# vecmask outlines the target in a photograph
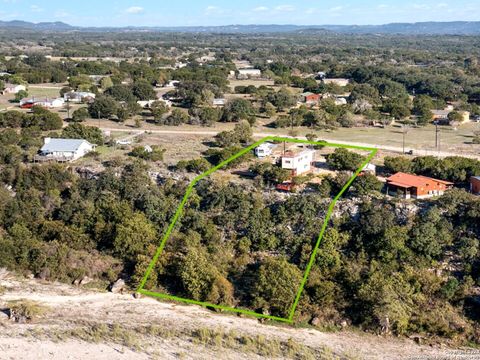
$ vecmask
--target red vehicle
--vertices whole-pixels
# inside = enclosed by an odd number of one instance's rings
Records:
[[[29,103],[25,103],[20,106],[20,108],[25,109],[31,109],[34,105],[34,103],[32,102],[27,102]]]
[[[295,188],[295,184],[294,184],[291,182],[284,182],[280,184],[277,184],[275,189],[288,192],[292,192]]]

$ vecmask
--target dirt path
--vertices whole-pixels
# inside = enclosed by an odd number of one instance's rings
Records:
[[[123,295],[92,291],[57,283],[49,284],[31,280],[0,279],[0,286],[7,290],[0,297],[0,308],[5,307],[9,301],[24,299],[35,301],[47,307],[46,314],[32,324],[17,324],[0,315],[0,359],[30,359],[33,352],[36,359],[149,359],[153,358],[170,359],[205,359],[210,358],[235,359],[289,358],[284,353],[281,357],[258,354],[262,349],[254,349],[235,345],[230,347],[211,343],[217,337],[246,337],[264,339],[267,348],[273,342],[292,342],[318,354],[312,358],[371,359],[474,359],[471,354],[462,357],[460,352],[426,346],[419,346],[409,340],[383,337],[351,332],[326,333],[311,329],[299,329],[277,324],[262,324],[258,320],[231,315],[214,313],[200,307],[165,303],[146,297],[136,299],[130,294]],[[104,324],[115,326],[117,330],[101,332],[98,327]],[[212,338],[192,337],[191,333],[208,333]],[[158,328],[154,335],[151,326]],[[151,329],[147,333],[140,329]]]

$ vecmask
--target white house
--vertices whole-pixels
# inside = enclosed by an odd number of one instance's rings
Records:
[[[160,100],[138,100],[137,103],[139,105],[143,108],[150,108],[153,103]]]
[[[258,158],[262,158],[268,156],[270,156],[272,153],[273,149],[275,146],[274,144],[266,142],[261,144],[257,147],[255,149],[255,154]]]
[[[38,100],[34,102],[34,105],[37,106],[37,105],[40,106],[47,108],[59,108],[63,106],[65,102],[63,98],[50,99],[46,98],[43,100]]]
[[[321,81],[326,84],[333,84],[337,85],[341,87],[347,86],[349,83],[349,79],[339,78],[325,78]]]
[[[261,77],[261,71],[260,69],[250,68],[246,68],[242,69],[239,69],[238,72],[238,79],[245,79],[250,78]]]
[[[96,146],[83,139],[74,139],[52,138],[46,137],[44,140],[44,144],[40,150],[39,155],[36,159],[39,160],[72,161],[79,159],[95,149]]]
[[[287,151],[282,157],[282,168],[285,169],[292,170],[292,175],[294,176],[303,174],[311,170],[311,165],[313,161],[315,150],[302,150],[304,151],[297,152],[291,151]]]
[[[211,105],[220,107],[224,106],[226,101],[225,98],[214,98]]]
[[[89,101],[95,99],[96,96],[97,95],[91,92],[81,92],[71,91],[73,92],[68,92],[64,94],[64,101],[66,101],[78,103],[85,101]]]
[[[171,80],[166,84],[163,86],[166,88],[172,88],[178,85],[179,83],[180,85],[180,81],[176,80]]]
[[[343,97],[335,97],[334,100],[335,105],[339,106],[344,105],[348,104],[347,103],[347,99]]]
[[[63,106],[65,102],[63,98],[50,99],[48,98],[41,98],[37,99],[33,97],[34,98],[25,98],[21,99],[19,104],[21,108],[30,108],[34,106],[40,106],[46,108],[59,108]]]
[[[21,91],[26,91],[26,86],[17,84],[18,85],[13,84],[9,84],[7,85],[6,85],[4,90],[3,91],[3,95],[12,94],[16,94]]]

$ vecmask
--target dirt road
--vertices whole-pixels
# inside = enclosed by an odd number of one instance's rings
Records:
[[[9,301],[25,299],[37,302],[47,309],[44,315],[32,323],[21,324],[13,322],[0,312],[0,359],[7,359],[131,359],[277,359],[281,358],[318,359],[474,359],[470,353],[417,345],[413,341],[390,337],[386,338],[355,332],[344,331],[335,333],[326,333],[312,329],[298,328],[276,324],[262,324],[258,320],[226,314],[214,313],[200,307],[166,303],[150,298],[135,299],[131,294],[122,295],[83,289],[58,283],[44,283],[34,280],[21,280],[3,277],[0,281],[0,285],[4,292],[0,297],[0,308],[7,308]]]
[[[322,137],[322,140],[332,143],[345,145],[349,145],[374,148],[394,153],[403,153],[403,148],[399,147],[357,142],[336,140]],[[155,134],[173,134],[186,135],[209,136],[215,136],[219,131],[205,130],[159,130],[149,129],[145,132]],[[438,157],[458,156],[459,154],[455,152],[437,151],[422,149],[417,149],[409,147],[408,150],[413,150],[413,155],[420,156],[432,155]],[[290,137],[291,136],[264,132],[254,132],[252,136],[258,139],[270,136]],[[100,127],[103,131],[118,132],[126,132],[130,133],[134,130],[126,128]],[[461,156],[471,158],[480,159],[480,154],[468,154],[462,153]],[[305,137],[298,136],[299,139],[305,139]]]

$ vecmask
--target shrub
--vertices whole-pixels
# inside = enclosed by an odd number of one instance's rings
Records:
[[[26,300],[20,300],[18,301],[13,301],[8,303],[8,306],[11,318],[18,322],[28,321],[32,321],[36,318],[42,315],[46,312],[47,308],[42,306],[35,302]]]

